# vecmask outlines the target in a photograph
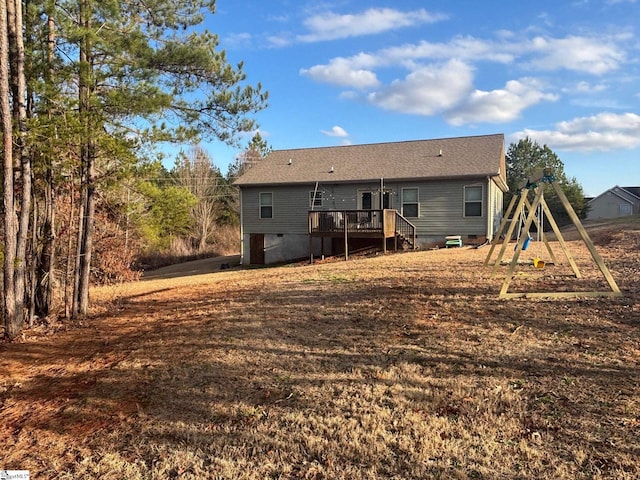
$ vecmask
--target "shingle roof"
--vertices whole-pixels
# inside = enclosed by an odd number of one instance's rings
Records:
[[[640,187],[620,187],[622,188],[633,195],[637,197],[640,197]]]
[[[505,176],[504,153],[504,134],[372,144],[281,150],[273,151],[236,180],[235,184],[241,186],[330,182],[334,183],[377,180],[438,179],[466,177]]]

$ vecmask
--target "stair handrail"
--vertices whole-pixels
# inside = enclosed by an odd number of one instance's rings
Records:
[[[411,239],[411,243],[412,249],[416,250],[416,240],[417,236],[416,231],[416,227],[407,219],[396,210],[396,232],[400,235],[407,239]]]

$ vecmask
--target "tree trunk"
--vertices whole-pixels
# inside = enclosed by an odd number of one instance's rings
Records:
[[[43,318],[50,314],[53,304],[55,265],[56,236],[55,231],[55,189],[53,171],[53,154],[49,153],[47,157],[43,159],[44,205],[42,216],[41,226],[37,231],[34,224],[33,228],[37,239],[35,252],[38,256],[33,260],[35,267],[32,304],[33,304],[33,314]],[[51,88],[53,84],[55,46],[55,23],[53,15],[54,9],[54,3],[50,1],[47,5],[47,68],[45,72],[45,81]],[[52,106],[51,101],[47,97],[45,106],[49,119],[54,118],[51,112]]]
[[[40,317],[45,317],[49,315],[53,304],[54,269],[55,249],[55,226],[54,197],[52,181],[50,171],[48,172],[49,180],[45,187],[44,210],[42,214],[43,220],[41,225],[38,229],[36,252],[33,293],[34,314]]]
[[[81,200],[79,209],[81,213],[79,226],[77,267],[76,274],[76,294],[74,300],[74,316],[85,316],[88,310],[89,300],[90,269],[91,261],[96,198],[95,194],[95,144],[92,134],[93,130],[90,101],[93,89],[93,67],[92,46],[90,34],[86,33],[84,39],[80,42],[79,57],[80,62],[79,81],[79,109],[81,120],[84,126],[80,155],[81,173]],[[80,22],[85,32],[89,32],[91,25],[89,10],[86,0],[81,0],[80,5]]]
[[[69,181],[69,194],[70,202],[69,215],[67,225],[68,236],[66,265],[64,279],[64,296],[65,318],[71,318],[73,314],[77,309],[77,286],[75,282],[77,276],[72,268],[75,259],[79,259],[78,255],[72,256],[73,249],[74,227],[73,223],[75,215],[75,195],[74,176],[71,175]],[[71,282],[74,285],[70,286]]]
[[[21,329],[22,315],[16,313],[14,278],[16,254],[16,244],[17,230],[16,213],[14,201],[13,152],[13,136],[12,115],[10,101],[8,26],[7,5],[4,1],[0,1],[0,122],[2,130],[3,148],[3,195],[4,217],[4,261],[3,290],[4,304],[5,334],[9,339],[13,339],[19,334]]]
[[[21,187],[18,200],[19,208],[19,222],[16,243],[16,257],[15,280],[16,314],[22,316],[28,313],[24,308],[26,290],[27,250],[31,212],[32,188],[32,178],[31,157],[25,141],[27,130],[26,123],[27,119],[26,100],[25,55],[23,33],[22,8],[21,0],[7,0],[7,4],[11,7],[8,11],[13,13],[9,17],[10,30],[14,28],[15,47],[10,49],[15,57],[11,63],[14,67],[12,74],[15,84],[13,102],[15,123],[18,130],[16,138],[16,152],[20,162],[20,171]]]
[[[96,197],[95,194],[95,172],[93,146],[90,140],[83,150],[86,149],[86,166],[84,204],[82,209],[85,213],[81,231],[80,244],[78,287],[77,309],[76,314],[79,316],[86,316],[88,311],[89,301],[90,272],[92,251]]]
[[[75,249],[76,253],[74,261],[74,267],[73,272],[74,276],[73,281],[73,296],[71,317],[74,318],[79,316],[80,282],[81,284],[80,277],[83,237],[83,233],[85,230],[86,217],[85,213],[86,199],[86,182],[84,179],[84,174],[82,174],[80,180],[78,208],[77,217],[77,229]]]

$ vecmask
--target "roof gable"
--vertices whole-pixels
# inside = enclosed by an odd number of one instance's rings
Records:
[[[627,202],[632,204],[640,202],[640,187],[621,187],[617,185],[609,189],[592,199],[588,200],[588,203],[595,202],[599,199],[609,194],[614,195]]]
[[[283,150],[276,150],[245,172],[235,183],[239,186],[312,183],[319,182],[353,182],[377,180],[441,179],[471,177],[505,176],[504,149],[504,134],[491,135],[357,145]]]

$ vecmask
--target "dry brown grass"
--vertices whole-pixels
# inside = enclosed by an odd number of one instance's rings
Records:
[[[55,335],[35,331],[21,343],[0,345],[0,468],[27,469],[38,479],[55,478],[373,479],[377,478],[508,479],[634,479],[640,477],[640,308],[638,288],[640,229],[630,229],[608,238],[598,247],[626,296],[619,298],[583,298],[559,300],[497,299],[502,277],[493,278],[482,264],[489,249],[456,249],[393,255],[316,265],[240,271],[140,282],[94,290],[94,316],[83,323],[61,326]],[[586,253],[576,241],[570,244],[582,263]],[[593,286],[591,278],[580,286]]]

